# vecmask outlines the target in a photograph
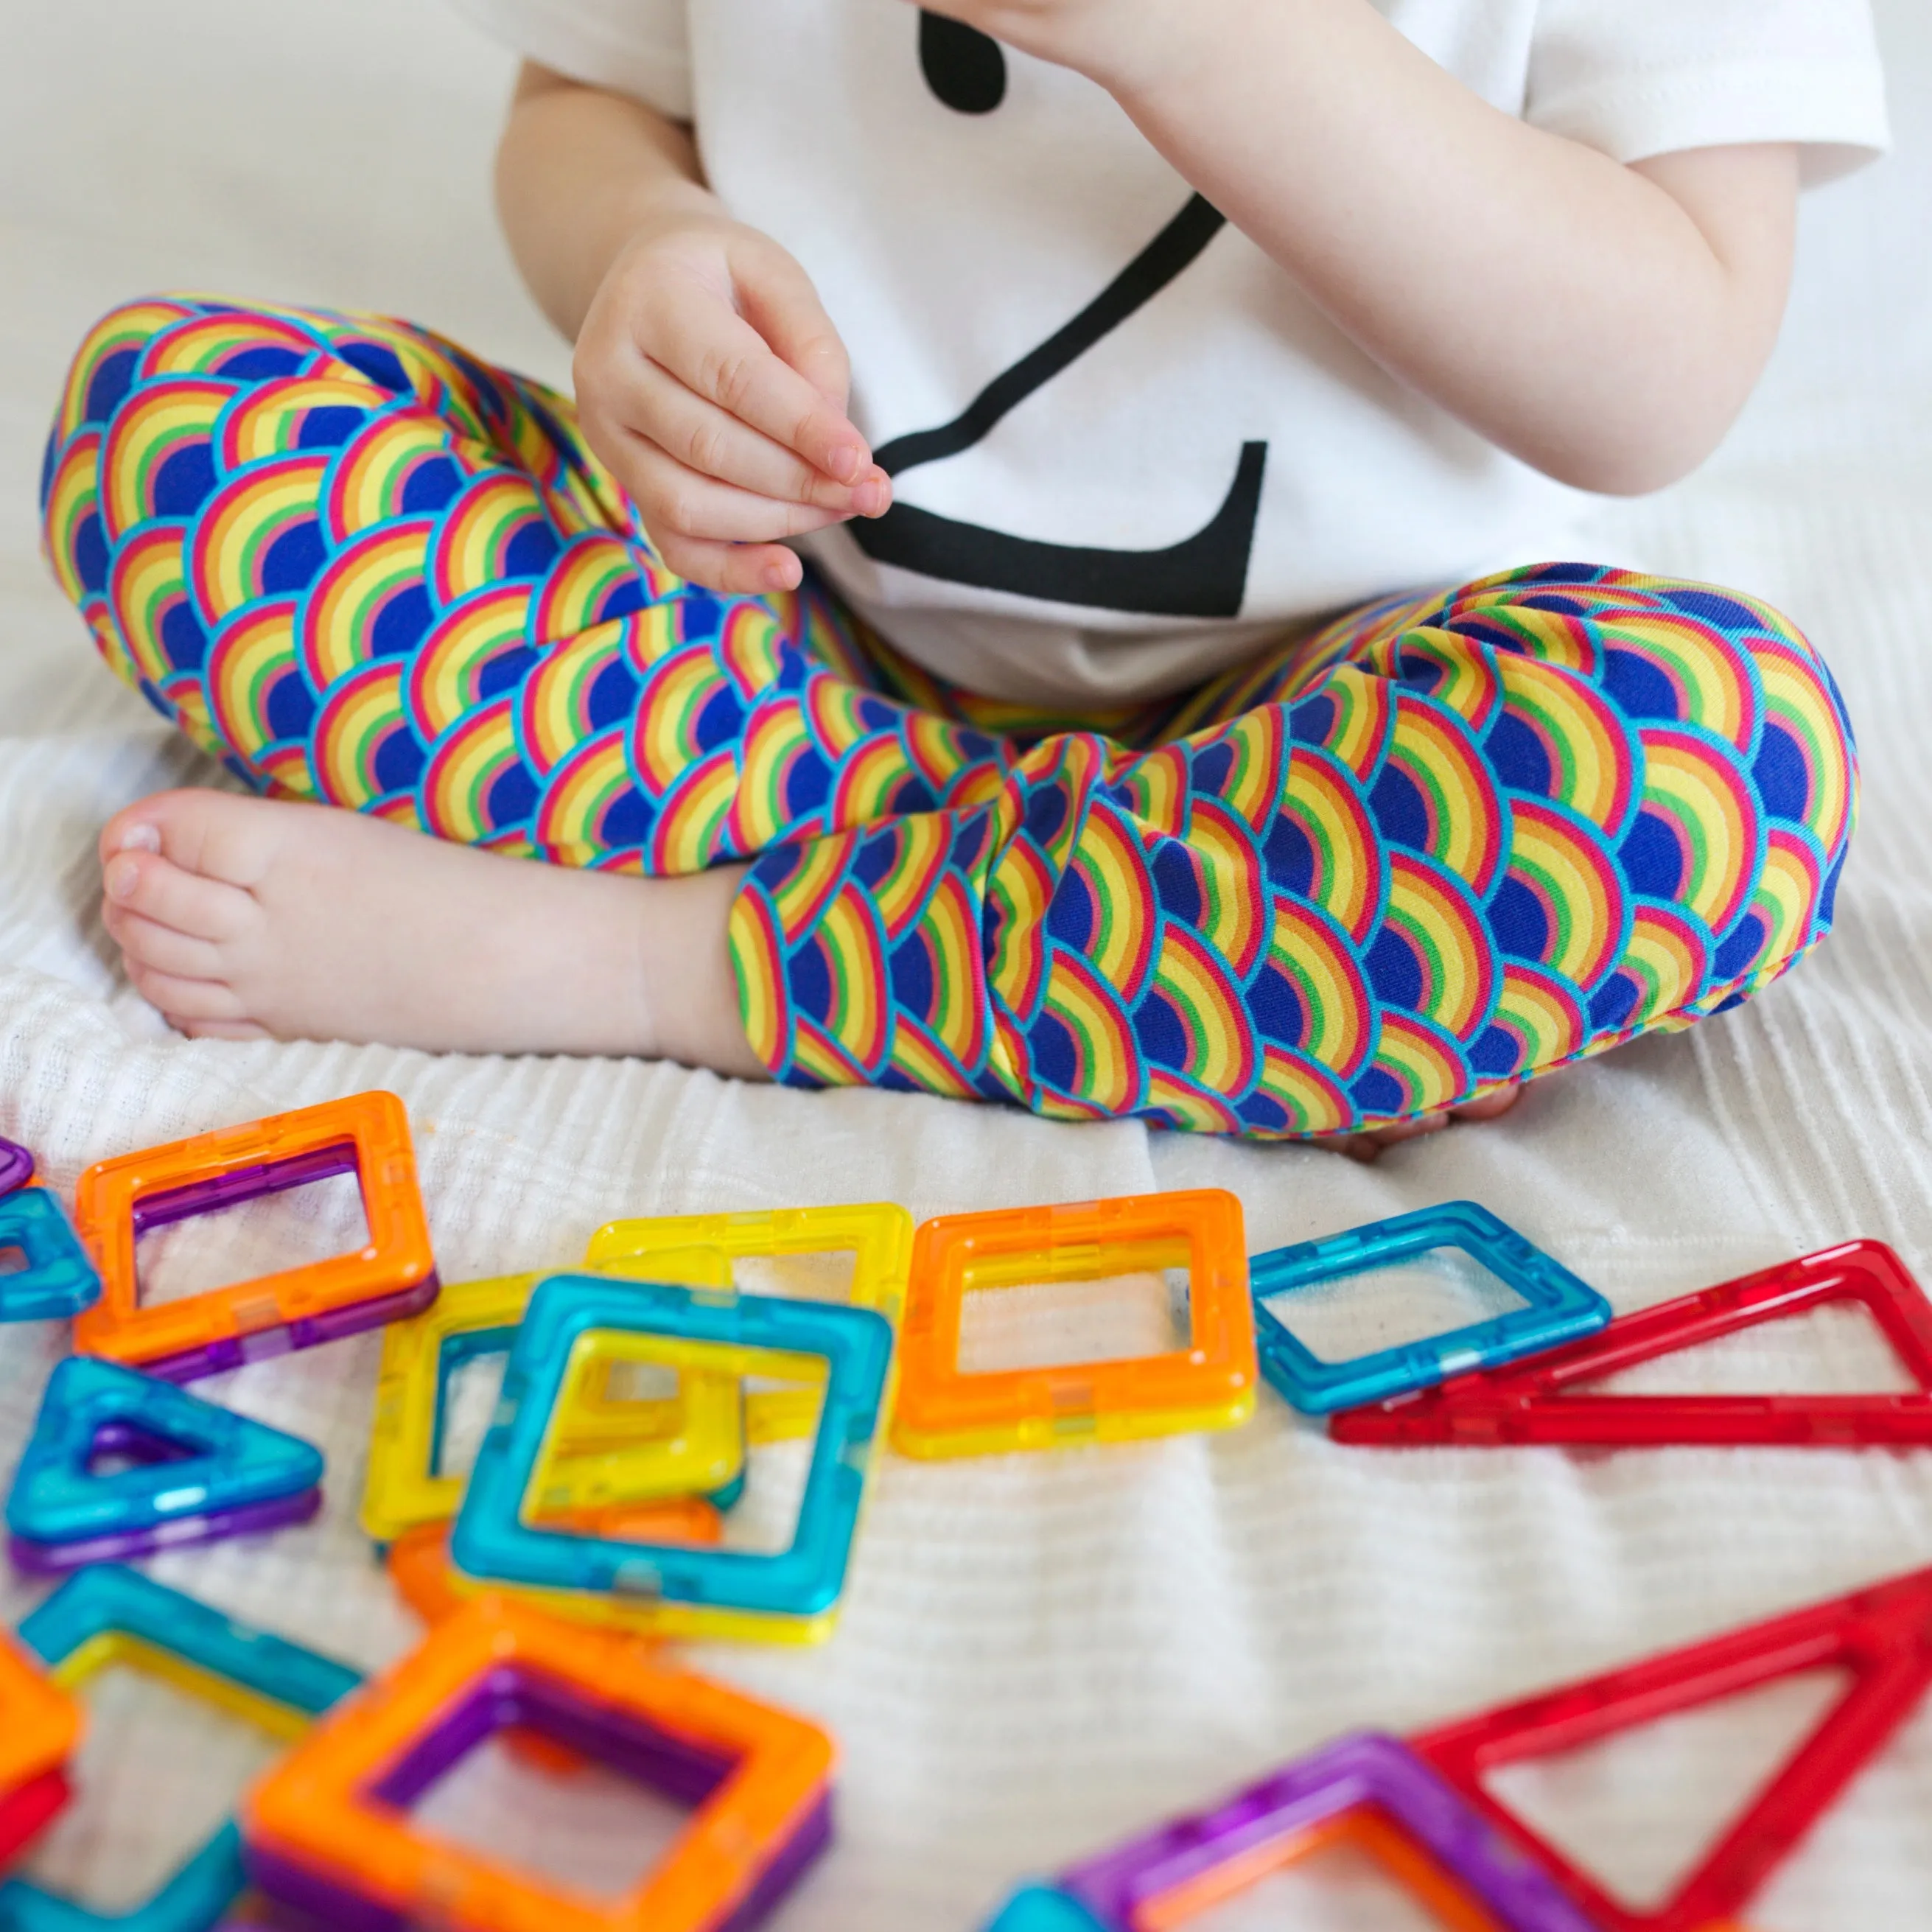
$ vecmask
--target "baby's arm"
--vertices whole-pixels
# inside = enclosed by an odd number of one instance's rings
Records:
[[[939,8],[1011,44],[1084,73],[1108,88],[1178,171],[1284,267],[1356,342],[1388,368],[1503,448],[1553,476],[1588,489],[1630,494],[1660,488],[1696,467],[1728,430],[1762,373],[1780,328],[1790,280],[1798,184],[1796,150],[1785,146],[1708,148],[1627,166],[1493,109],[1411,44],[1365,0],[940,0]]]
[[[687,132],[642,104],[526,64],[498,154],[498,206],[512,254],[550,320],[577,344],[573,371],[585,437],[637,503],[654,543],[673,571],[718,590],[752,593],[796,586],[800,560],[778,542],[857,514],[883,514],[890,486],[846,414],[849,372],[844,350],[803,268],[768,237],[733,220],[704,186]]]

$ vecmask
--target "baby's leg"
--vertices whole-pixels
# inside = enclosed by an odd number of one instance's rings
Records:
[[[1382,1042],[1352,1093],[1366,1113],[1404,1113],[1475,1096],[1737,1006],[1789,969],[1828,932],[1856,809],[1856,759],[1849,722],[1827,669],[1790,621],[1759,601],[1700,584],[1583,565],[1559,565],[1507,574],[1435,598],[1379,609],[1334,628],[1274,696],[1290,704],[1297,732],[1351,770],[1384,856],[1382,913],[1360,956],[1367,996],[1380,1008]]]
[[[111,666],[262,799],[202,789],[159,794],[118,814],[102,837],[108,922],[143,993],[190,1032],[374,1040],[433,1048],[668,1054],[736,1072],[762,1071],[746,1046],[724,934],[738,869],[720,861],[891,803],[890,759],[871,754],[866,782],[832,775],[842,748],[866,763],[858,691],[813,707],[802,701],[844,646],[823,602],[730,602],[690,590],[656,566],[620,496],[578,444],[568,404],[413,329],[363,319],[164,301],[116,312],[92,334],[75,365],[50,453],[45,500],[50,555]],[[926,764],[950,754],[926,732]]]
[[[49,548],[109,662],[251,788],[356,808],[364,817],[201,791],[143,801],[107,829],[109,920],[144,991],[194,1030],[309,1034],[494,1050],[658,1052],[808,1084],[861,1081],[1012,1100],[1069,1118],[1131,1114],[1210,1130],[1306,1136],[1384,1128],[1497,1100],[1515,1080],[1734,1003],[1784,970],[1827,929],[1855,790],[1848,727],[1818,660],[1775,613],[1697,586],[1561,566],[1364,614],[1286,659],[1204,693],[1172,743],[1138,754],[1094,732],[1051,736],[1028,750],[886,698],[826,613],[717,601],[666,578],[569,427],[567,406],[415,331],[357,320],[158,302],[110,316],[82,350],[49,457]],[[741,894],[732,860],[765,852]]]
[[[324,808],[201,789],[158,794],[116,815],[101,836],[108,930],[122,948],[130,982],[179,1030],[199,1037],[335,1039],[479,1053],[550,1053],[673,1058],[748,1077],[764,1077],[738,1024],[724,936],[738,868],[658,880],[542,866],[429,838],[379,819]]]
[[[1364,613],[1286,657],[1204,692],[1167,744],[1138,756],[1089,734],[1048,739],[1017,760],[996,796],[974,810],[897,824],[758,862],[734,914],[733,942],[748,986],[752,1044],[780,1078],[804,1084],[856,1079],[1001,1095],[1062,1118],[1137,1114],[1202,1130],[1303,1136],[1357,1133],[1498,1102],[1515,1082],[1736,1004],[1784,971],[1827,931],[1853,813],[1856,774],[1848,724],[1826,672],[1792,626],[1762,605],[1705,587],[1580,566],[1550,566]]]

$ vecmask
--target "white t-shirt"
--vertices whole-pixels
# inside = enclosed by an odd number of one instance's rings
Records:
[[[1024,703],[1104,705],[1177,690],[1253,652],[1261,640],[1383,593],[1565,555],[1580,498],[1502,452],[1368,358],[1300,292],[1293,279],[1197,196],[1100,86],[894,0],[455,0],[460,9],[527,57],[694,122],[710,183],[735,215],[783,243],[810,272],[852,356],[854,420],[896,479],[890,516],[823,532],[806,546],[835,584],[905,653],[958,684]],[[1626,162],[1696,146],[1767,141],[1805,143],[1808,178],[1828,178],[1886,146],[1886,106],[1869,0],[1375,0],[1400,31],[1492,105]],[[1482,302],[1474,287],[1415,291],[1418,302]]]

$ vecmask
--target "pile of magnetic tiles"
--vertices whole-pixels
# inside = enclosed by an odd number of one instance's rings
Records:
[[[0,1932],[192,1932],[276,1924],[519,1932],[742,1932],[783,1898],[830,1839],[835,1746],[818,1726],[676,1666],[663,1640],[819,1640],[836,1617],[879,1436],[913,1458],[964,1456],[1238,1426],[1253,1414],[1259,1378],[1354,1444],[1932,1445],[1932,1309],[1890,1250],[1858,1241],[1616,1322],[1601,1297],[1482,1208],[1456,1202],[1250,1259],[1235,1198],[1214,1190],[941,1218],[922,1226],[889,1205],[614,1222],[596,1234],[581,1270],[438,1286],[404,1109],[392,1094],[373,1093],[105,1161],[81,1176],[71,1222],[19,1147],[0,1141],[1,1321],[74,1318],[75,1354],[55,1369],[6,1506],[14,1562],[66,1579],[0,1646],[0,1872],[67,1802],[82,1680],[113,1664],[144,1670],[254,1722],[289,1745],[225,1826],[134,1912],[103,1917],[16,1876],[0,1886]],[[1338,1838],[1365,1849],[1450,1926],[1512,1932],[1718,1932],[1932,1684],[1932,1570],[1406,1740],[1371,1731],[1347,1736],[1216,1805],[1015,1892],[992,1923],[1001,1932],[1163,1932]],[[302,1520],[320,1507],[324,1459],[312,1446],[189,1392],[197,1377],[381,1324],[386,1326],[362,1520],[429,1632],[416,1651],[375,1680],[153,1582],[118,1559]],[[1486,1788],[1492,1769],[1820,1666],[1844,1674],[1846,1695],[1664,1904],[1639,1912],[1612,1898]],[[539,1776],[602,1762],[693,1808],[681,1838],[631,1896],[602,1904],[413,1825],[410,1808],[465,1754],[499,1730]],[[1904,1396],[1678,1398],[1587,1392],[1604,1376],[1742,1328],[1844,1300],[1868,1308],[1914,1378]],[[134,1250],[145,1230],[334,1174],[358,1180],[370,1238],[362,1250],[194,1297],[141,1306]],[[1150,1275],[1184,1283],[1185,1344],[1142,1358],[970,1373],[960,1366],[962,1305],[969,1292]],[[1521,1305],[1448,1334],[1345,1363],[1318,1358],[1269,1304],[1439,1250],[1460,1250],[1501,1280]],[[774,1550],[727,1534],[754,1445],[810,1442],[791,1539]],[[440,1467],[454,1380],[466,1362],[508,1354],[501,1399],[467,1480]],[[844,1302],[736,1292],[734,1262],[815,1253],[854,1258]]]

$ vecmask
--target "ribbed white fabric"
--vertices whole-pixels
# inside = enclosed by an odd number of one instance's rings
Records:
[[[1456,1132],[1362,1171],[1308,1149],[1246,1148],[877,1094],[782,1094],[656,1066],[468,1060],[339,1047],[196,1045],[169,1036],[114,974],[94,911],[94,832],[118,803],[206,770],[100,668],[35,555],[31,495],[47,411],[71,344],[111,301],[168,285],[335,302],[412,314],[554,377],[565,360],[514,289],[487,211],[488,152],[507,70],[433,0],[188,0],[152,16],[111,0],[0,1],[0,178],[15,184],[0,226],[0,1130],[34,1144],[58,1187],[100,1156],[380,1084],[408,1101],[447,1278],[569,1262],[608,1216],[896,1198],[916,1214],[1202,1184],[1238,1191],[1257,1249],[1462,1194],[1483,1199],[1631,1307],[1853,1234],[1884,1236],[1932,1276],[1932,880],[1926,868],[1932,704],[1932,263],[1917,241],[1932,183],[1932,19],[1916,0],[1884,6],[1902,140],[1898,160],[1813,198],[1792,332],[1763,395],[1721,459],[1688,488],[1603,520],[1602,554],[1739,583],[1785,603],[1828,648],[1863,734],[1868,812],[1834,938],[1804,970],[1748,1011],[1549,1084],[1499,1126]],[[1246,1430],[1146,1447],[920,1466],[884,1457],[840,1632],[817,1654],[706,1650],[703,1666],[824,1718],[844,1742],[839,1844],[776,1922],[787,1932],[965,1932],[1020,1874],[1054,1867],[1357,1724],[1416,1727],[1932,1561],[1932,1456],[1676,1452],[1616,1456],[1341,1450],[1268,1399]],[[329,1504],[314,1527],[164,1560],[156,1570],[240,1613],[370,1667],[398,1655],[413,1633],[354,1524],[376,1345],[366,1337],[230,1378],[224,1395],[326,1446]],[[1912,1932],[1932,1925],[1932,1714],[1915,1724],[1748,1916],[1759,1932]],[[1659,1827],[1762,1772],[1763,1738],[1742,1724],[1538,1783],[1589,1815],[1612,1872],[1651,1873]],[[152,1748],[66,1832],[60,1858],[110,1889],[186,1833],[230,1759]],[[473,1814],[512,1853],[595,1832],[585,1870],[609,1862],[609,1814],[569,1790]],[[1794,1386],[1858,1384],[1870,1371],[1855,1327],[1840,1322],[1756,1342],[1748,1360]],[[0,1330],[0,1474],[10,1466],[64,1336],[44,1325]],[[1217,1920],[1217,1929],[1392,1924],[1371,1894],[1302,1887]],[[208,1268],[266,1234],[244,1216],[180,1248]],[[0,1613],[17,1617],[40,1592],[3,1574]]]

